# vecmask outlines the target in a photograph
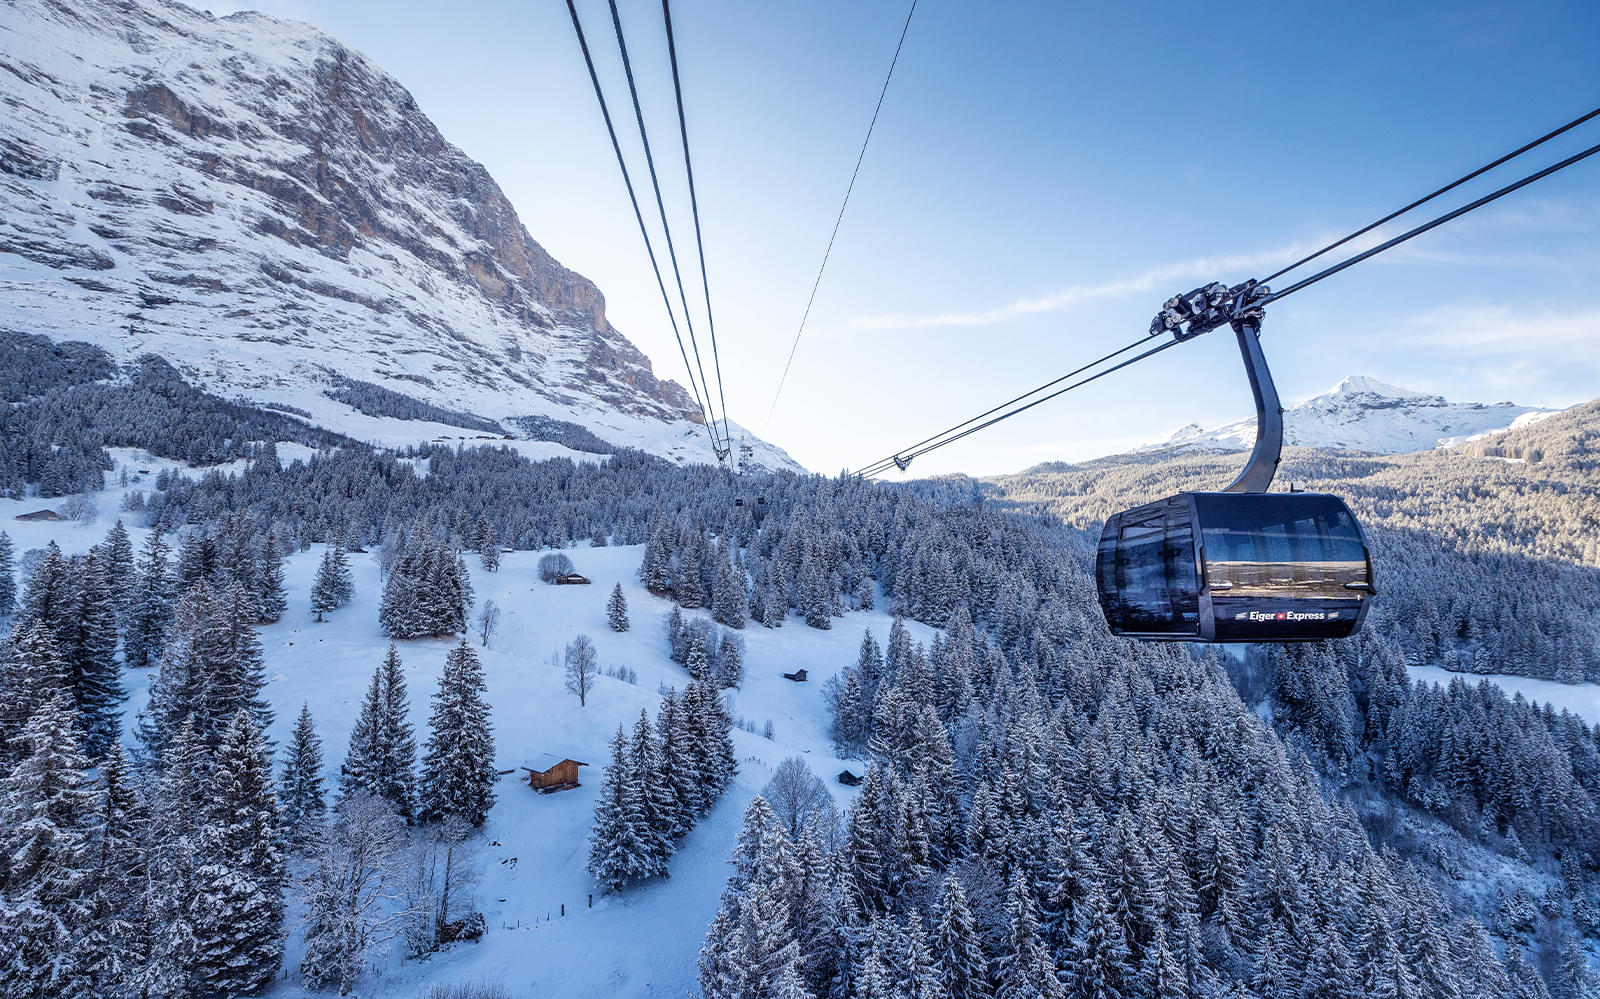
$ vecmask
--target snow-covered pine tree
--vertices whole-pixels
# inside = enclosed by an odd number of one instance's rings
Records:
[[[198,832],[200,863],[194,873],[196,893],[193,911],[196,943],[194,978],[200,994],[235,995],[258,991],[275,977],[283,959],[286,868],[281,846],[282,818],[265,743],[248,710],[241,708],[233,717],[216,750]]]
[[[671,549],[667,534],[667,529],[664,521],[654,525],[651,530],[639,572],[640,581],[653,595],[664,596],[672,591]]]
[[[486,515],[480,515],[476,525],[473,549],[478,555],[485,572],[496,572],[500,564],[500,539],[497,531]]]
[[[257,601],[261,621],[267,623],[277,622],[287,610],[288,604],[283,569],[284,555],[275,529],[268,531],[259,556],[259,565],[256,576],[258,582]]]
[[[335,540],[331,547],[332,561],[332,574],[331,588],[335,607],[345,606],[354,598],[355,592],[353,576],[349,562],[344,538],[341,533]]]
[[[326,805],[322,774],[322,742],[316,732],[308,704],[303,704],[287,747],[280,785],[285,829],[289,844],[298,849],[304,849],[319,835],[326,810]]]
[[[802,610],[807,624],[811,627],[824,630],[831,629],[831,611],[832,599],[826,576],[824,575],[818,557],[807,557],[802,568],[800,582]]]
[[[788,601],[781,582],[776,572],[772,572],[769,577],[768,586],[763,596],[761,622],[765,628],[781,628],[788,613]]]
[[[663,872],[659,868],[662,862],[652,851],[653,834],[649,828],[642,801],[642,782],[633,771],[628,738],[620,724],[611,742],[611,755],[604,771],[595,809],[595,821],[590,837],[590,851],[587,869],[606,894],[615,893],[636,882]]]
[[[88,931],[76,942],[79,976],[88,995],[126,996],[129,985],[136,981],[148,943],[148,929],[143,918],[143,891],[146,883],[147,813],[131,764],[120,744],[115,742],[99,765],[100,776],[95,814],[87,903]]]
[[[381,717],[383,709],[382,666],[375,668],[356,719],[352,726],[348,748],[340,770],[340,799],[376,793],[382,766],[383,748],[380,741]]]
[[[666,621],[667,637],[670,660],[682,666],[686,661],[688,648],[686,628],[683,616],[679,607],[675,604],[670,611]]]
[[[614,587],[610,595],[606,606],[608,623],[609,627],[615,632],[627,632],[629,624],[627,603],[619,581]]]
[[[381,668],[381,710],[379,714],[378,743],[381,748],[381,764],[377,769],[375,793],[391,803],[397,814],[408,821],[415,815],[417,795],[416,786],[416,745],[410,717],[409,695],[403,665],[392,642]]]
[[[119,517],[99,546],[104,555],[103,563],[109,586],[119,602],[125,599],[131,593],[136,579],[135,552],[129,533],[123,522]]]
[[[86,557],[73,559],[71,564],[74,586],[67,634],[63,643],[85,752],[93,758],[101,756],[120,733],[121,703],[125,697],[116,650],[118,638],[116,608],[103,555],[92,550]]]
[[[732,720],[728,714],[719,690],[711,682],[693,681],[686,688],[683,701],[688,737],[685,747],[698,759],[704,787],[705,808],[709,808],[729,785],[738,771],[731,738]]]
[[[20,625],[41,624],[49,630],[65,654],[71,626],[71,618],[74,601],[75,582],[58,545],[52,540],[47,545],[26,581],[15,623]]]
[[[45,626],[35,623],[14,626],[11,636],[0,646],[0,763],[6,768],[16,763],[27,751],[23,739],[27,723],[38,707],[69,688],[67,666],[54,638]]]
[[[771,996],[784,972],[801,958],[795,931],[796,920],[790,904],[797,896],[801,873],[787,837],[764,799],[757,795],[745,810],[744,823],[730,862],[734,869],[725,886],[717,914],[710,927],[700,955],[699,979],[704,999],[739,999],[746,996]]]
[[[944,880],[938,902],[937,917],[931,948],[936,976],[950,999],[992,999],[993,992],[988,980],[988,963],[981,949],[976,923],[960,881],[952,871]]]
[[[16,609],[17,586],[15,575],[14,548],[9,535],[0,530],[0,617],[10,617]]]
[[[464,637],[447,657],[434,700],[421,780],[423,818],[439,820],[454,816],[475,827],[482,825],[495,801],[494,785],[497,779],[490,713],[481,663]]]
[[[6,997],[75,995],[81,976],[73,940],[87,929],[89,914],[85,897],[92,867],[90,828],[94,805],[83,774],[88,762],[79,751],[75,722],[68,694],[57,690],[27,721],[18,740],[23,756],[0,781],[0,848],[3,858],[4,933],[0,933],[0,966]]]
[[[742,685],[744,671],[744,641],[741,637],[730,632],[724,632],[720,638],[716,681],[723,688],[736,688]]]
[[[683,698],[674,687],[663,696],[657,719],[663,760],[677,809],[676,836],[681,838],[707,806],[707,790],[704,782],[702,760],[694,748],[695,742]]]
[[[644,817],[641,832],[645,841],[646,861],[655,874],[665,877],[670,875],[668,863],[676,847],[677,835],[677,806],[655,730],[645,710],[641,709],[639,720],[635,724],[629,748],[629,785],[637,787],[639,813]]]
[[[151,533],[141,549],[134,592],[131,597],[124,624],[123,642],[125,664],[129,669],[146,668],[156,664],[162,656],[165,632],[173,613],[173,583],[168,557],[170,550],[158,525]]]
[[[338,568],[334,560],[335,547],[331,546],[325,549],[310,591],[310,611],[316,615],[316,622],[324,621],[324,614],[340,606],[338,595],[340,587],[338,579]]]
[[[730,628],[743,630],[749,614],[749,599],[743,574],[734,568],[728,542],[718,545],[716,578],[713,591],[712,610],[713,619]]]
[[[708,650],[706,647],[703,632],[699,629],[687,629],[687,636],[685,640],[685,666],[692,680],[700,682],[710,682],[711,676]]]
[[[191,994],[201,932],[196,923],[199,818],[209,799],[210,760],[192,714],[181,722],[165,747],[152,791],[149,828],[148,875],[142,909],[149,935],[149,950],[137,979],[141,992],[154,996],[179,996]]]

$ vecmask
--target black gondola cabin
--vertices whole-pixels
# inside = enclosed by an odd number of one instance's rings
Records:
[[[1319,493],[1258,494],[1193,492],[1180,494],[1115,515],[1104,526],[1098,548],[1096,575],[1102,609],[1112,633],[1143,639],[1212,642],[1263,642],[1308,641],[1347,637],[1359,628],[1373,593],[1370,555],[1358,522],[1341,498]]]

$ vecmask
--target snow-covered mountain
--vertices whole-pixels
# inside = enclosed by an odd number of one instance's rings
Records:
[[[0,328],[101,344],[121,361],[154,351],[218,395],[292,404],[335,428],[349,409],[323,395],[341,376],[375,383],[436,405],[498,419],[531,416],[578,422],[606,441],[696,461],[709,456],[692,400],[681,386],[655,376],[649,360],[606,320],[604,297],[590,281],[562,266],[532,238],[487,170],[446,141],[404,88],[366,58],[314,28],[248,11],[221,18],[162,0],[5,0],[0,18]],[[739,431],[758,465],[796,467],[784,452]]]
[[[1557,411],[1516,405],[1507,401],[1493,404],[1451,402],[1442,397],[1397,387],[1363,375],[1345,378],[1334,389],[1285,409],[1285,439],[1290,446],[1320,447],[1390,454],[1426,450],[1531,422]],[[1138,448],[1142,452],[1181,448],[1209,450],[1242,450],[1253,446],[1257,430],[1253,415],[1211,430],[1190,423],[1159,443]]]

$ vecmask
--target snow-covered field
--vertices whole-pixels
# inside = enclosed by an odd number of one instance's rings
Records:
[[[1553,705],[1557,710],[1566,709],[1578,715],[1591,724],[1600,723],[1600,683],[1566,684],[1549,680],[1506,674],[1480,674],[1449,671],[1437,666],[1412,666],[1408,671],[1409,677],[1419,680],[1427,680],[1446,685],[1458,678],[1472,684],[1487,680],[1499,686],[1510,696],[1520,694],[1529,701]]]
[[[834,757],[820,687],[830,676],[854,662],[864,627],[885,641],[891,618],[881,613],[851,613],[823,632],[792,619],[780,630],[746,628],[745,684],[728,695],[732,716],[774,726],[774,740],[736,729],[733,736],[741,771],[733,788],[678,848],[670,879],[587,904],[594,885],[585,871],[587,838],[610,733],[658,705],[660,685],[684,686],[688,674],[668,659],[664,623],[672,604],[649,595],[636,581],[643,547],[584,548],[566,550],[593,585],[556,587],[537,582],[535,552],[507,553],[497,573],[487,573],[469,556],[477,605],[490,598],[503,610],[500,627],[483,656],[493,717],[499,769],[545,767],[567,756],[590,764],[577,790],[542,796],[520,781],[521,769],[500,779],[499,800],[482,835],[480,904],[489,928],[484,938],[421,961],[404,960],[398,945],[361,994],[414,998],[428,982],[500,982],[516,996],[682,996],[695,987],[697,951],[718,901],[744,807],[785,757],[801,754],[844,804],[853,792],[833,779],[845,765],[859,773],[862,765]],[[387,645],[376,623],[381,590],[377,553],[351,555],[357,597],[318,625],[307,609],[309,588],[322,551],[321,546],[291,555],[284,568],[291,609],[282,622],[260,629],[276,722],[269,735],[283,746],[302,703],[309,705],[324,743],[327,782],[332,789],[365,688]],[[22,553],[54,539],[66,552],[81,551],[98,542],[114,521],[121,489],[113,487],[94,496],[101,513],[93,524],[17,522],[15,514],[60,505],[62,500],[0,500],[0,524]],[[594,639],[603,668],[626,666],[637,672],[637,686],[602,676],[584,708],[563,689],[564,671],[550,659],[580,632]],[[450,641],[400,642],[419,745],[425,740],[429,705]],[[608,630],[604,604],[617,581],[627,597],[632,628],[622,635]],[[128,674],[127,722],[145,704],[152,671]],[[172,462],[140,461],[134,452],[118,452],[115,459],[154,475]],[[292,927],[285,967],[296,969],[302,951],[299,932]],[[305,996],[293,972],[270,995]],[[781,677],[800,666],[808,669],[811,681],[798,685]],[[913,638],[927,642],[933,632],[908,621]],[[136,547],[148,532],[129,524]]]

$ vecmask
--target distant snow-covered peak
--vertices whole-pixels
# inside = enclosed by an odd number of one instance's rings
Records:
[[[1517,420],[1540,417],[1553,411],[1504,402],[1492,404],[1451,402],[1443,397],[1389,384],[1373,377],[1357,375],[1345,378],[1332,389],[1285,410],[1285,439],[1290,446],[1318,447],[1390,454],[1411,452],[1453,445],[1467,439],[1511,427]],[[1208,430],[1195,423],[1183,427],[1159,443],[1136,449],[1141,452],[1175,449],[1244,450],[1255,444],[1256,420],[1250,417]]]
[[[1444,398],[1396,386],[1366,375],[1352,375],[1343,379],[1330,392],[1316,398],[1371,395],[1394,399],[1437,399],[1442,403]]]

